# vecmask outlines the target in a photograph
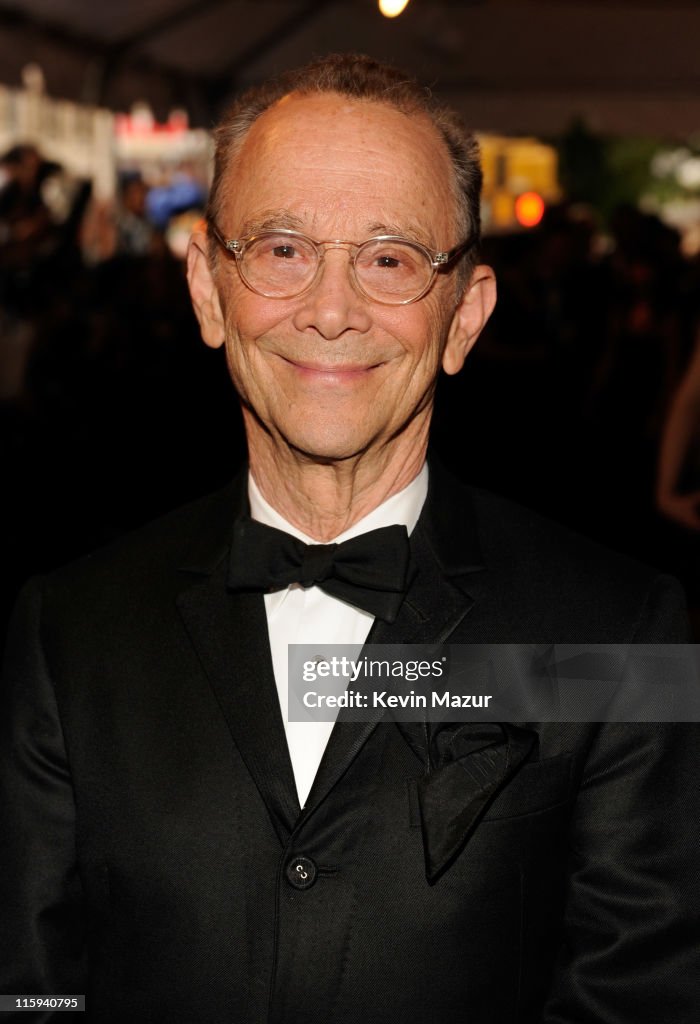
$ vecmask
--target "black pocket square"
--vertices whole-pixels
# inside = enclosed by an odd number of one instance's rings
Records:
[[[399,727],[413,749],[425,761],[428,772],[418,781],[417,792],[425,854],[426,875],[429,882],[434,883],[461,852],[487,808],[528,757],[537,743],[537,735],[534,730],[506,723],[469,723],[457,725],[437,726],[424,723],[400,723]]]

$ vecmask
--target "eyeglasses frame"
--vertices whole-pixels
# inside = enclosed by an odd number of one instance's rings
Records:
[[[267,298],[286,300],[299,297],[309,291],[317,281],[325,256],[325,247],[343,247],[348,246],[355,251],[351,261],[353,281],[358,291],[370,301],[393,306],[407,305],[422,299],[432,287],[438,272],[446,268],[473,247],[476,241],[474,237],[468,239],[449,250],[433,252],[420,242],[398,235],[383,235],[373,236],[360,243],[338,239],[317,241],[301,232],[291,229],[268,229],[237,239],[225,239],[214,222],[208,221],[208,227],[215,239],[228,255],[233,256],[243,283],[253,292]],[[268,295],[251,286],[239,264],[248,246],[257,239],[272,234],[300,238],[311,244],[317,254],[318,262],[315,273],[309,283],[298,292],[286,296]],[[379,299],[367,293],[358,279],[355,269],[357,254],[362,247],[371,242],[393,242],[407,243],[425,254],[431,265],[432,273],[427,283],[420,293],[413,297],[396,302]]]

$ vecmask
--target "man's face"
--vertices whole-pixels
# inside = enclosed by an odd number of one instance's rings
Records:
[[[385,305],[367,299],[353,286],[347,250],[329,249],[314,287],[292,299],[267,299],[246,288],[232,260],[220,255],[214,277],[221,327],[202,325],[205,340],[213,346],[225,341],[229,370],[243,401],[250,442],[261,429],[277,444],[289,446],[316,459],[340,460],[405,437],[409,442],[429,421],[434,385],[442,361],[450,373],[459,368],[466,352],[464,339],[453,323],[458,302],[455,274],[440,274],[425,298],[404,306]],[[360,242],[376,234],[395,234],[420,241],[431,250],[449,249],[458,243],[450,163],[444,144],[428,120],[408,117],[390,106],[329,95],[288,96],[260,117],[252,127],[229,173],[218,226],[224,238],[240,238],[269,226],[297,229],[316,240],[340,239]]]

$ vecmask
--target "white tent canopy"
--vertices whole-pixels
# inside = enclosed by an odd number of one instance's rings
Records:
[[[137,99],[147,99],[160,117],[175,106],[187,108],[194,123],[208,125],[230,96],[242,87],[328,51],[358,49],[407,67],[461,110],[470,124],[482,131],[549,134],[559,132],[578,114],[598,130],[681,138],[700,130],[700,72],[697,55],[700,38],[700,10],[696,0],[556,0],[412,0],[403,15],[390,21],[379,14],[375,0],[121,0],[117,5],[84,0],[0,0],[0,82],[19,85],[24,67],[33,61],[41,66],[49,94],[125,110]]]

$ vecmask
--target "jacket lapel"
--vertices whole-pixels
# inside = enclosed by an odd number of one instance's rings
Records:
[[[376,619],[367,639],[367,644],[425,644],[445,642],[473,607],[474,602],[468,591],[470,575],[484,569],[478,542],[471,501],[467,490],[431,460],[429,491],[420,519],[410,539],[413,568],[412,580],[396,621],[390,624]],[[326,749],[307,801],[305,814],[309,814],[330,792],[350,766],[378,724],[386,715],[380,707],[371,720],[359,723],[347,722],[347,715],[341,712]]]
[[[396,723],[408,744],[423,762],[424,772],[415,785],[421,821],[427,881],[434,885],[463,849],[490,804],[537,747],[537,734],[532,728],[503,723]],[[421,517],[410,539],[415,574],[398,617],[392,626],[376,620],[367,643],[385,644],[446,643],[474,606],[476,598],[469,593],[474,575],[485,569],[480,552],[469,492],[432,463],[430,491]],[[327,748],[307,804],[307,814],[311,814],[347,770],[386,713],[380,708],[373,721],[353,724],[340,717]]]
[[[189,578],[177,601],[179,611],[226,721],[232,737],[264,801],[281,842],[285,842],[299,815],[300,811],[273,672],[263,595],[257,594],[234,594],[227,591],[228,556],[233,522],[247,507],[246,486],[247,472],[243,470],[223,495],[222,508],[216,506],[207,535],[197,538],[188,554],[184,571]]]

